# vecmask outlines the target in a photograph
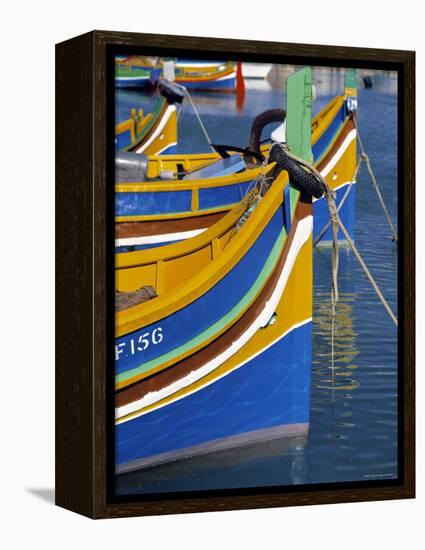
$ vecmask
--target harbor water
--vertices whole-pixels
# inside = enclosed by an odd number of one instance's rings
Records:
[[[397,331],[352,253],[344,246],[340,250],[339,285],[340,299],[336,307],[335,353],[332,365],[330,303],[331,281],[331,247],[316,247],[313,256],[314,286],[312,387],[310,425],[308,437],[272,441],[268,443],[184,460],[116,477],[116,491],[118,495],[165,493],[173,492],[394,479],[397,473]],[[376,72],[371,75],[374,87],[364,90],[359,77],[358,108],[358,128],[392,219],[397,223],[397,76],[390,73]],[[285,108],[284,82],[294,67],[275,67],[268,81],[247,81],[243,106],[232,93],[192,92],[192,96],[212,143],[247,147],[252,119],[267,108]],[[397,248],[364,164],[357,179],[355,240],[361,254],[393,310],[397,312]],[[179,115],[179,152],[205,152],[210,148],[190,104],[185,101]],[[315,90],[314,112],[318,111],[344,89],[344,71],[316,67],[313,71]],[[116,122],[129,118],[131,107],[143,108],[146,114],[151,111],[156,99],[154,95],[138,90],[116,90]]]

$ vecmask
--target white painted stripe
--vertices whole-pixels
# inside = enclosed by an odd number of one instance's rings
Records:
[[[336,153],[332,157],[326,166],[320,172],[323,177],[326,177],[329,173],[332,170],[343,155],[351,142],[356,138],[356,129],[353,129],[348,133],[340,147]]]
[[[233,72],[228,75],[225,75],[215,79],[210,82],[219,81],[223,81],[235,78],[236,76],[236,72]]]
[[[183,68],[195,68],[218,67],[225,64],[225,62],[221,62],[217,63],[205,61],[177,61],[175,64],[176,67]]]
[[[236,78],[236,72],[234,71],[226,75],[224,75],[216,78],[210,79],[200,80],[190,79],[190,75],[185,75],[184,79],[186,80],[184,82],[183,79],[180,83],[184,86],[185,82],[189,82],[192,84],[198,83],[199,84],[212,84],[215,82],[228,80]]]
[[[125,81],[142,80],[146,80],[150,79],[150,76],[148,75],[144,76],[128,76],[130,77],[118,76],[117,75],[116,80],[121,81]]]
[[[147,141],[140,147],[134,152],[138,153],[142,153],[161,133],[165,127],[173,112],[177,110],[175,105],[168,105],[163,117],[156,129]]]
[[[116,409],[116,415],[117,423],[127,422],[132,419],[124,419],[120,421],[121,417],[137,411],[173,394],[211,373],[243,347],[254,335],[260,328],[266,326],[275,311],[283,293],[294,264],[299,252],[312,233],[312,216],[308,216],[298,222],[292,243],[282,271],[272,295],[265,305],[262,311],[244,333],[225,350],[219,355],[195,371],[193,371],[181,379],[158,391],[150,392],[140,399]],[[188,393],[181,397],[177,397],[172,403],[205,387],[240,367],[272,345],[271,344],[224,374]],[[288,332],[308,321],[304,321],[299,325],[295,325],[275,341],[284,337]],[[161,404],[152,410],[156,410],[171,403]],[[140,416],[153,411],[147,411],[136,415]]]
[[[204,229],[191,230],[180,232],[157,235],[125,238],[120,238],[115,240],[115,247],[138,245],[143,245],[157,243],[169,242],[191,238],[196,236],[205,231],[208,228],[202,228]]]
[[[355,138],[356,140],[356,129],[354,129],[349,132],[338,150],[325,167],[320,173],[325,178],[329,173],[332,170],[343,155],[348,147]],[[347,181],[332,189],[336,191],[351,183],[351,181]],[[312,200],[313,203],[319,200],[324,200],[324,196],[317,198],[313,197]],[[352,182],[355,183],[355,181]]]
[[[155,152],[155,156],[162,154],[165,151],[173,146],[177,145],[177,140],[176,142],[172,142],[165,144],[165,146],[156,153]]]
[[[161,406],[133,417],[126,420],[120,420],[118,417],[116,420],[116,424],[120,424],[146,414],[153,411],[153,410],[157,410],[169,404],[173,403],[190,395],[214,383],[220,379],[226,376],[232,372],[240,368],[250,361],[254,359],[259,355],[277,343],[284,338],[291,332],[299,328],[308,323],[312,322],[312,317],[310,317],[298,323],[297,323],[290,327],[287,331],[271,342],[266,346],[236,366],[232,369],[222,374],[213,380],[205,384],[198,388],[179,397],[172,401]]]

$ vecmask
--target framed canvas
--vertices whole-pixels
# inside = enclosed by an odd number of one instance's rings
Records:
[[[415,52],[144,34],[94,31],[56,45],[56,504],[93,518],[101,518],[375,500],[413,498],[415,489],[414,261],[415,247]]]

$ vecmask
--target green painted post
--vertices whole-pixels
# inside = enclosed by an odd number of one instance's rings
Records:
[[[356,95],[357,79],[356,69],[348,69],[345,74],[345,91],[351,91],[351,94],[347,94],[350,95]]]
[[[287,96],[286,101],[287,105],[286,126],[286,141],[292,153],[312,163],[313,157],[311,147],[311,130],[312,108],[312,72],[310,67],[306,67],[292,75],[287,80]]]
[[[310,67],[307,67],[288,77],[286,86],[287,90],[286,97],[287,110],[286,119],[286,141],[291,152],[297,156],[309,162],[313,161],[311,145],[312,94],[312,72]],[[290,185],[290,201],[291,219],[293,217],[299,191]]]

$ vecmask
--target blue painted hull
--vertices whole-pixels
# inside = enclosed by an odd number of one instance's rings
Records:
[[[133,78],[130,80],[116,76],[115,77],[115,87],[120,89],[127,88],[145,88],[156,85],[161,75],[162,70],[154,68],[148,67],[131,66],[133,70],[141,69],[149,71],[149,76],[145,75],[138,78]]]
[[[130,80],[124,80],[119,78],[115,78],[115,87],[120,89],[135,88],[145,88],[151,86],[151,82],[150,78],[144,77],[134,78]]]
[[[353,185],[339,212],[340,218],[352,239],[355,240],[355,224],[356,218],[355,205],[356,185]],[[323,197],[313,203],[313,240],[319,237],[320,234],[329,221],[329,213],[326,201]],[[124,246],[115,248],[115,253],[122,253],[131,251],[142,250],[164,246],[168,244],[178,242],[177,241],[167,241],[153,244]],[[327,245],[332,243],[332,229],[330,226],[318,243],[321,245]],[[336,200],[337,208],[348,187],[348,184],[336,191]],[[339,229],[338,238],[340,242],[346,240]]]
[[[169,146],[160,153],[161,155],[168,154],[176,154],[177,152],[177,144],[175,144]]]
[[[121,192],[116,194],[115,205],[115,216],[126,216],[139,215],[137,216],[179,213],[191,211],[191,202],[192,198],[191,189],[178,191],[158,191],[138,193],[130,192]],[[235,204],[239,203],[246,193],[252,182],[250,181],[219,187],[201,188],[199,191],[199,210],[204,210],[217,207],[229,208]]]
[[[272,218],[245,255],[240,260],[223,278],[204,294],[189,304],[163,319],[159,321],[116,339],[116,358],[115,367],[117,375],[130,376],[133,369],[163,357],[167,354],[179,355],[176,350],[218,322],[241,301],[251,288],[259,275],[272,249],[280,234],[283,225],[282,212],[279,208]],[[158,345],[151,345],[145,349],[139,349],[137,344],[142,334],[161,334],[163,337]]]
[[[116,135],[115,136],[115,149],[116,151],[125,149],[126,148],[132,144],[131,138],[131,134],[130,130],[129,130]]]
[[[355,205],[356,185],[353,184],[339,212],[340,218],[350,236],[354,241],[355,235]],[[329,221],[329,213],[326,201],[323,197],[313,203],[313,239],[318,238],[323,229]],[[333,238],[331,226],[328,229],[320,240],[320,244],[323,245],[332,243]],[[349,185],[347,184],[336,191],[336,205],[338,207],[347,190]],[[339,229],[338,236],[338,240],[341,241],[347,240]]]
[[[223,80],[219,80],[201,81],[203,82],[195,81],[185,81],[180,82],[177,76],[176,82],[184,86],[190,90],[234,90],[236,87],[236,77],[231,78]]]
[[[338,131],[340,127],[345,121],[348,114],[345,102],[344,104],[328,127],[324,133],[316,142],[312,147],[314,163],[318,163],[320,161],[322,156]]]
[[[311,374],[311,321],[294,329],[283,338],[244,365],[204,388],[162,408],[116,426],[116,465],[121,466],[133,461],[168,453],[243,434],[253,433],[259,430],[283,426],[306,425],[309,421]]]
[[[150,84],[154,85],[155,84],[157,83],[162,73],[162,69],[160,68],[153,68],[148,66],[130,65],[129,68],[133,70],[137,70],[140,69],[144,70],[149,71],[149,78]]]

